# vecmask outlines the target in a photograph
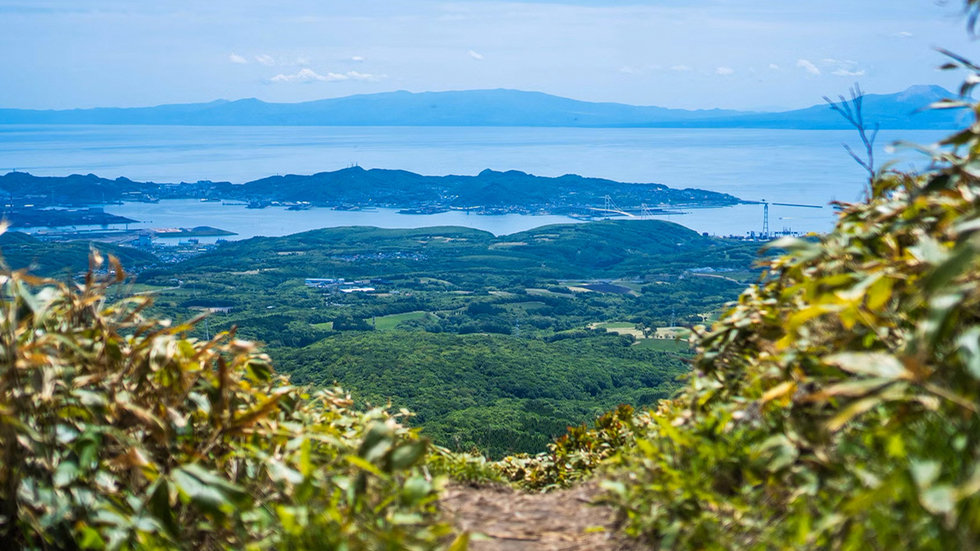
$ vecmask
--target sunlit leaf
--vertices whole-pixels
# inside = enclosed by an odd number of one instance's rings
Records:
[[[844,352],[823,357],[823,361],[850,373],[875,377],[885,379],[898,379],[908,377],[909,372],[898,358],[890,354],[877,352]]]

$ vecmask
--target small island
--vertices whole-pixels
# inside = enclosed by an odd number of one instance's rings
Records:
[[[100,226],[105,228],[111,225],[124,225],[138,222],[136,220],[104,212],[103,208],[97,207],[74,210],[50,208],[38,208],[29,204],[18,207],[7,205],[1,216],[14,228],[64,227],[73,226]]]

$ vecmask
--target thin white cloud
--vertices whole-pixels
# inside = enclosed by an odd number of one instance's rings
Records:
[[[731,75],[735,73],[734,69],[725,66],[717,67],[715,72],[717,75],[726,76]]]
[[[246,64],[248,63],[247,59],[234,53],[230,54],[229,59],[232,63],[241,64]]]
[[[388,75],[377,75],[361,73],[354,71],[350,71],[343,74],[344,78],[350,80],[377,82],[386,79]]]
[[[468,56],[476,60],[483,60],[484,56],[481,54],[473,50],[469,50],[468,52]]]
[[[328,77],[320,75],[309,69],[305,68],[293,75],[281,74],[275,76],[270,79],[271,82],[304,82],[327,81]]]
[[[691,67],[681,64],[683,65],[676,65],[671,67],[670,70],[672,71],[683,72],[692,71]]]
[[[819,69],[811,61],[804,59],[797,59],[796,67],[805,69],[809,74],[814,75],[820,75],[821,73]]]
[[[911,32],[905,31],[896,32],[893,36],[904,39],[912,38],[914,36]]]
[[[255,60],[259,63],[266,66],[271,66],[275,64],[275,60],[273,57],[266,54],[255,56]]]
[[[659,71],[663,69],[662,66],[655,64],[649,64],[642,66],[622,66],[617,70],[621,73],[632,75],[642,75],[652,71]]]
[[[307,57],[303,56],[301,56],[295,59],[295,65],[301,66],[305,66],[311,64],[311,59]]]
[[[772,63],[773,64],[769,64],[769,69],[774,70],[780,70],[780,69],[779,65]]]
[[[847,77],[856,77],[865,75],[866,71],[862,69],[859,69],[857,62],[850,60],[844,60],[826,59],[822,61],[828,66],[827,70],[832,74],[836,76]]]
[[[269,82],[280,83],[305,83],[320,82],[357,81],[365,81],[376,82],[385,79],[387,75],[376,75],[361,73],[354,71],[350,71],[346,73],[337,73],[329,72],[323,75],[319,74],[308,68],[303,68],[298,73],[292,74],[280,74],[271,78]]]
[[[351,59],[351,61],[357,62],[361,62],[365,61],[365,57],[361,56],[353,56]]]

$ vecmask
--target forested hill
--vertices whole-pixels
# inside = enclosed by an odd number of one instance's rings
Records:
[[[640,184],[618,182],[606,179],[566,175],[554,178],[537,176],[514,170],[502,172],[487,169],[475,175],[424,176],[405,171],[353,168],[304,176],[291,175],[270,177],[245,184],[240,192],[252,197],[277,197],[283,200],[303,200],[326,204],[375,202],[380,204],[435,203],[460,207],[473,206],[546,205],[576,205],[601,203],[605,195],[613,196],[619,205],[632,207],[644,204],[734,204],[739,200],[731,195],[696,189],[673,189],[661,184],[648,183]]]
[[[128,269],[140,269],[159,262],[158,258],[150,252],[128,247],[111,244],[79,241],[71,242],[56,242],[42,241],[28,234],[19,232],[7,232],[0,235],[0,258],[11,269],[29,269],[33,274],[48,277],[61,277],[67,275],[72,276],[89,268],[89,258],[93,248],[105,255],[113,255]]]
[[[345,169],[308,175],[273,176],[242,184],[205,181],[177,184],[136,182],[125,178],[111,180],[92,175],[74,175],[63,177],[40,177],[21,172],[12,172],[0,177],[0,191],[15,198],[28,196],[55,204],[78,204],[108,201],[172,198],[204,198],[261,201],[307,202],[322,206],[338,206],[342,205],[412,207],[422,206],[555,208],[602,204],[604,196],[610,195],[621,208],[668,204],[728,205],[738,203],[739,199],[730,195],[697,189],[674,189],[657,183],[626,183],[603,179],[569,175],[554,178],[537,176],[514,170],[504,172],[487,169],[476,175],[425,176],[407,171],[351,167]]]
[[[426,273],[473,274],[483,278],[518,277],[580,278],[648,273],[652,270],[666,272],[677,266],[688,268],[702,265],[715,268],[744,267],[751,262],[751,255],[740,246],[738,258],[729,258],[725,252],[733,246],[728,242],[704,236],[677,224],[656,220],[622,220],[545,226],[521,233],[498,237],[484,231],[459,227],[437,227],[414,229],[381,229],[369,227],[326,228],[284,237],[252,239],[225,244],[215,251],[186,261],[176,267],[183,273],[264,269],[285,277],[340,277],[387,276]]]

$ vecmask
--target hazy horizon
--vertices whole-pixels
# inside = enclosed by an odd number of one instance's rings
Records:
[[[688,109],[788,110],[818,104],[822,95],[836,96],[858,81],[867,93],[894,93],[912,85],[934,84],[953,89],[964,75],[935,71],[945,58],[934,49],[942,47],[970,57],[975,48],[958,7],[919,0],[899,6],[885,0],[868,0],[858,5],[846,0],[803,1],[776,5],[763,1],[666,0],[650,4],[631,0],[486,1],[368,0],[354,4],[288,0],[270,7],[254,0],[216,1],[204,5],[184,0],[165,0],[151,4],[111,0],[0,0],[0,71],[11,76],[0,91],[0,107],[30,109],[134,107],[254,98],[273,103],[291,103],[400,90],[415,92],[506,88],[545,93],[584,101]]]
[[[472,92],[507,91],[540,94],[587,103],[624,105],[636,107],[665,107],[652,104],[648,105],[632,104],[619,102],[586,100],[570,96],[560,96],[536,90],[522,90],[506,88],[484,88],[482,89],[464,89],[414,92],[407,90],[395,90],[379,92],[356,93],[345,96],[281,102],[269,101],[255,97],[231,97],[215,98],[207,101],[187,102],[168,104],[136,105],[125,107],[110,105],[102,105],[85,108],[72,107],[61,109],[49,109],[56,110],[112,109],[136,109],[160,107],[170,105],[203,105],[213,103],[230,103],[242,101],[256,100],[264,103],[277,104],[297,104],[352,97],[402,93],[415,94]],[[731,109],[736,111],[753,112],[776,112],[793,110],[810,107],[815,104],[792,108],[773,106],[750,109]],[[874,92],[883,95],[900,93],[914,87],[925,86],[941,86],[934,84],[913,84],[908,87],[898,90]],[[724,108],[705,106],[688,108],[670,108],[693,111],[725,110]],[[847,90],[843,90],[839,93],[847,96]],[[821,98],[820,102],[814,105],[822,105],[825,101]],[[10,109],[1,105],[0,109]],[[953,94],[952,90],[946,90]]]

